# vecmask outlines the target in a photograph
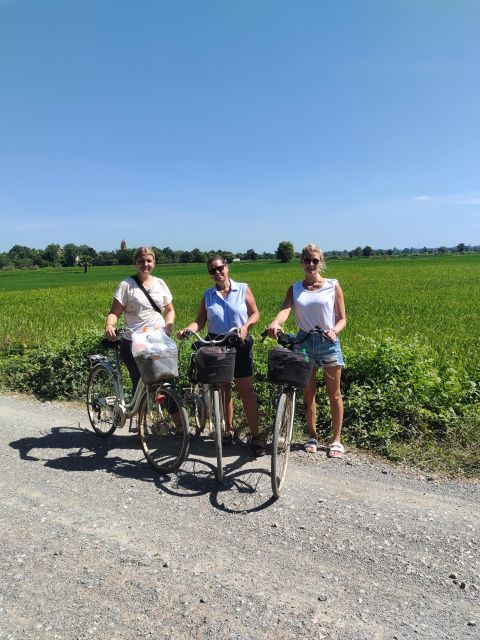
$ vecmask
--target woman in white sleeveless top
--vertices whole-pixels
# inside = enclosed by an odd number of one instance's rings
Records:
[[[308,244],[302,249],[301,262],[304,272],[303,280],[296,282],[288,289],[281,309],[268,329],[270,336],[276,338],[281,326],[288,318],[292,307],[299,330],[297,337],[301,339],[307,336],[304,342],[298,345],[298,349],[304,349],[316,361],[311,377],[304,390],[304,404],[309,438],[305,444],[305,450],[310,453],[316,452],[318,444],[316,429],[316,372],[318,367],[322,368],[326,388],[329,399],[333,431],[333,439],[328,451],[328,457],[341,458],[344,454],[344,449],[341,443],[341,432],[343,421],[343,402],[340,386],[343,359],[338,335],[346,325],[346,317],[343,293],[337,280],[322,278],[321,271],[325,265],[323,253],[316,244]],[[322,332],[306,333],[318,328]]]

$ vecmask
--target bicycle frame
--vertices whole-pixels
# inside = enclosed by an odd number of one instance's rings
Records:
[[[114,384],[116,395],[116,401],[114,411],[116,427],[120,428],[124,426],[127,420],[135,416],[138,412],[142,399],[146,392],[146,388],[142,379],[140,379],[132,399],[129,403],[125,403],[125,397],[118,353],[117,351],[117,361],[115,365],[108,356],[100,355],[89,356],[91,368],[99,364],[106,369]],[[105,408],[110,408],[105,399]],[[99,398],[98,403],[103,403]]]

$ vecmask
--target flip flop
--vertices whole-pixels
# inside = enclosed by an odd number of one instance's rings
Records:
[[[343,458],[345,452],[344,448],[342,444],[338,442],[334,442],[330,445],[329,450],[327,456],[334,459],[339,459]]]
[[[304,450],[308,453],[316,453],[317,451],[318,443],[317,439],[313,438],[309,438],[304,444]]]

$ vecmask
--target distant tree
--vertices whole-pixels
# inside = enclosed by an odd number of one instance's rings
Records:
[[[76,262],[76,258],[80,255],[79,247],[72,243],[70,243],[63,246],[63,253],[61,261],[62,265],[68,267],[75,266]]]
[[[54,266],[59,264],[62,253],[58,244],[49,244],[42,253],[42,256],[47,263]]]
[[[179,262],[182,263],[190,263],[191,261],[191,252],[187,251],[181,251],[179,255]]]
[[[78,247],[80,256],[81,255],[87,255],[91,257],[91,258],[95,258],[97,254],[96,250],[89,246],[84,244],[83,244]]]
[[[190,259],[191,262],[198,263],[203,263],[206,261],[206,257],[204,252],[201,252],[198,248],[194,248],[191,252]]]
[[[252,249],[248,249],[245,253],[245,259],[249,260],[256,261],[258,257],[258,254]]]
[[[132,264],[134,260],[133,259],[134,252],[135,251],[126,249],[124,250],[119,250],[116,252],[116,256],[118,263],[118,264],[127,265],[132,265]]]
[[[362,255],[365,257],[369,257],[373,255],[374,253],[374,251],[372,247],[368,245],[367,245],[363,248],[362,253]]]
[[[442,246],[438,248],[438,253],[443,254],[444,254],[448,253],[448,248],[444,246]]]
[[[166,247],[162,249],[162,253],[164,254],[166,262],[175,262],[175,253],[169,246]]]
[[[466,245],[463,243],[461,243],[457,245],[455,249],[457,252],[464,253],[466,249]]]
[[[93,261],[94,264],[101,266],[108,266],[118,264],[118,260],[116,256],[115,252],[109,251],[100,251],[97,255]]]
[[[20,245],[14,245],[8,252],[8,258],[16,264],[17,262],[22,261],[26,261],[31,262],[34,256],[35,251],[28,247]]]
[[[278,246],[276,252],[276,256],[282,263],[286,263],[291,260],[294,256],[294,248],[292,243],[288,241],[281,241]]]
[[[213,249],[206,252],[206,259],[208,260],[210,257],[218,255],[224,257],[224,259],[228,262],[226,263],[231,263],[235,257],[235,255],[233,252],[222,249],[218,249],[214,250]]]
[[[358,246],[355,249],[349,252],[349,256],[352,258],[355,257],[359,257],[363,255],[363,251],[362,247]]]
[[[92,260],[91,256],[86,254],[83,254],[79,259],[78,264],[79,266],[83,266],[84,270],[84,273],[87,273],[88,269],[88,266],[91,264]]]

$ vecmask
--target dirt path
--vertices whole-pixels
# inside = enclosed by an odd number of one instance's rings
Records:
[[[213,443],[209,440],[193,447],[192,460],[178,478],[160,478],[151,471],[142,456],[135,437],[121,430],[104,443],[87,428],[86,412],[62,406],[0,396],[1,536],[0,639],[133,639],[280,640],[294,638],[347,640],[406,639],[414,638],[460,640],[480,637],[480,485],[425,478],[349,454],[343,462],[294,453],[284,497],[275,503],[270,499],[269,458],[253,461],[242,446],[234,446],[225,458],[229,466],[225,487],[218,488],[213,476]]]

